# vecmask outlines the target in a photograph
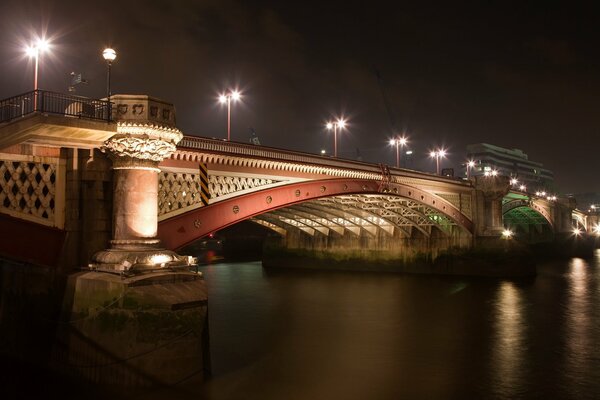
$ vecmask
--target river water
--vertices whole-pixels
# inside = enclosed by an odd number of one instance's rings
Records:
[[[129,393],[72,384],[53,377],[44,378],[43,372],[23,367],[16,381],[5,372],[16,368],[11,362],[2,366],[0,398],[36,398],[48,396],[64,398],[169,400],[173,399],[248,400],[393,399],[600,399],[600,250],[593,259],[576,258],[540,264],[536,278],[519,280],[383,273],[279,269],[264,269],[259,262],[220,263],[202,267],[209,292],[209,319],[212,377],[203,385],[191,379],[176,387]]]
[[[202,267],[209,290],[209,312],[213,377],[208,382],[201,397],[211,399],[464,399],[468,398],[513,399],[573,399],[600,398],[600,252],[592,260],[575,259],[538,265],[538,277],[525,281],[380,273],[298,270],[264,270],[259,262],[218,264]]]

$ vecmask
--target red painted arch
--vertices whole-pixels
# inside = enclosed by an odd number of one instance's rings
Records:
[[[362,179],[346,179],[342,178],[301,182],[258,191],[225,200],[181,214],[159,222],[158,227],[158,237],[167,249],[178,249],[208,234],[260,214],[290,205],[320,198],[340,195],[363,194],[382,194],[398,196],[419,202],[438,211],[471,233],[473,232],[473,222],[448,201],[436,195],[414,187],[393,183],[383,185],[378,181]]]

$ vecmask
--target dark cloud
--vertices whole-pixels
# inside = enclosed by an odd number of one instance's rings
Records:
[[[324,120],[343,113],[350,121],[350,129],[340,137],[339,154],[353,159],[358,151],[366,161],[393,163],[394,152],[386,145],[394,126],[408,131],[415,154],[414,167],[431,171],[434,165],[425,155],[433,145],[448,145],[451,155],[447,163],[457,168],[464,158],[465,145],[482,141],[522,150],[554,171],[561,191],[600,191],[594,172],[600,165],[593,152],[599,144],[598,90],[597,17],[593,4],[502,2],[476,4],[397,2],[392,6],[387,2],[265,2],[169,0],[102,2],[4,0],[0,5],[1,62],[0,98],[31,89],[31,68],[20,49],[34,32],[46,31],[54,40],[53,55],[44,57],[41,72],[41,87],[65,92],[70,71],[82,72],[90,84],[76,88],[79,95],[104,97],[106,68],[100,54],[104,46],[114,46],[119,54],[113,69],[113,93],[146,93],[176,103],[180,128],[187,134],[224,138],[226,113],[215,101],[218,92],[235,85],[245,92],[244,102],[233,109],[233,139],[247,142],[250,126],[256,130],[263,144],[311,152],[332,148],[332,136],[323,129]]]

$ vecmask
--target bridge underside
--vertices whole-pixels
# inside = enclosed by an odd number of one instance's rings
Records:
[[[551,238],[555,229],[554,223],[551,212],[552,203],[539,198],[535,198],[516,192],[509,192],[503,199],[502,203],[503,213],[503,222],[504,226],[512,231],[518,239],[529,241],[542,241]]]
[[[545,217],[534,209],[526,206],[512,208],[504,214],[503,217],[504,225],[514,233],[518,238],[530,241],[537,241],[551,238],[553,234],[553,227]]]
[[[284,235],[290,232],[298,232],[310,236],[338,237],[347,235],[357,237],[411,237],[416,235],[427,238],[435,232],[443,236],[450,236],[457,232],[463,232],[463,236],[471,237],[473,225],[469,217],[444,198],[410,186],[366,180],[348,179],[331,179],[296,183],[258,191],[223,200],[159,222],[159,237],[168,248],[176,249],[208,234],[249,218]]]
[[[430,237],[433,230],[437,230],[440,234],[450,235],[455,224],[452,220],[438,211],[413,200],[396,196],[372,194],[355,194],[328,197],[312,200],[271,211],[255,216],[251,220],[284,235],[289,231],[298,231],[310,236],[326,236],[337,237],[346,235],[375,237],[380,235],[392,237],[397,236],[409,238],[416,232],[423,237]]]

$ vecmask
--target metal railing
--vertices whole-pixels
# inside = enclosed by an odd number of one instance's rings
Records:
[[[36,90],[6,99],[0,101],[0,123],[7,122],[27,115],[36,112],[48,114],[52,114],[85,119],[111,121],[111,105],[108,101],[93,99],[77,96],[42,90]]]

